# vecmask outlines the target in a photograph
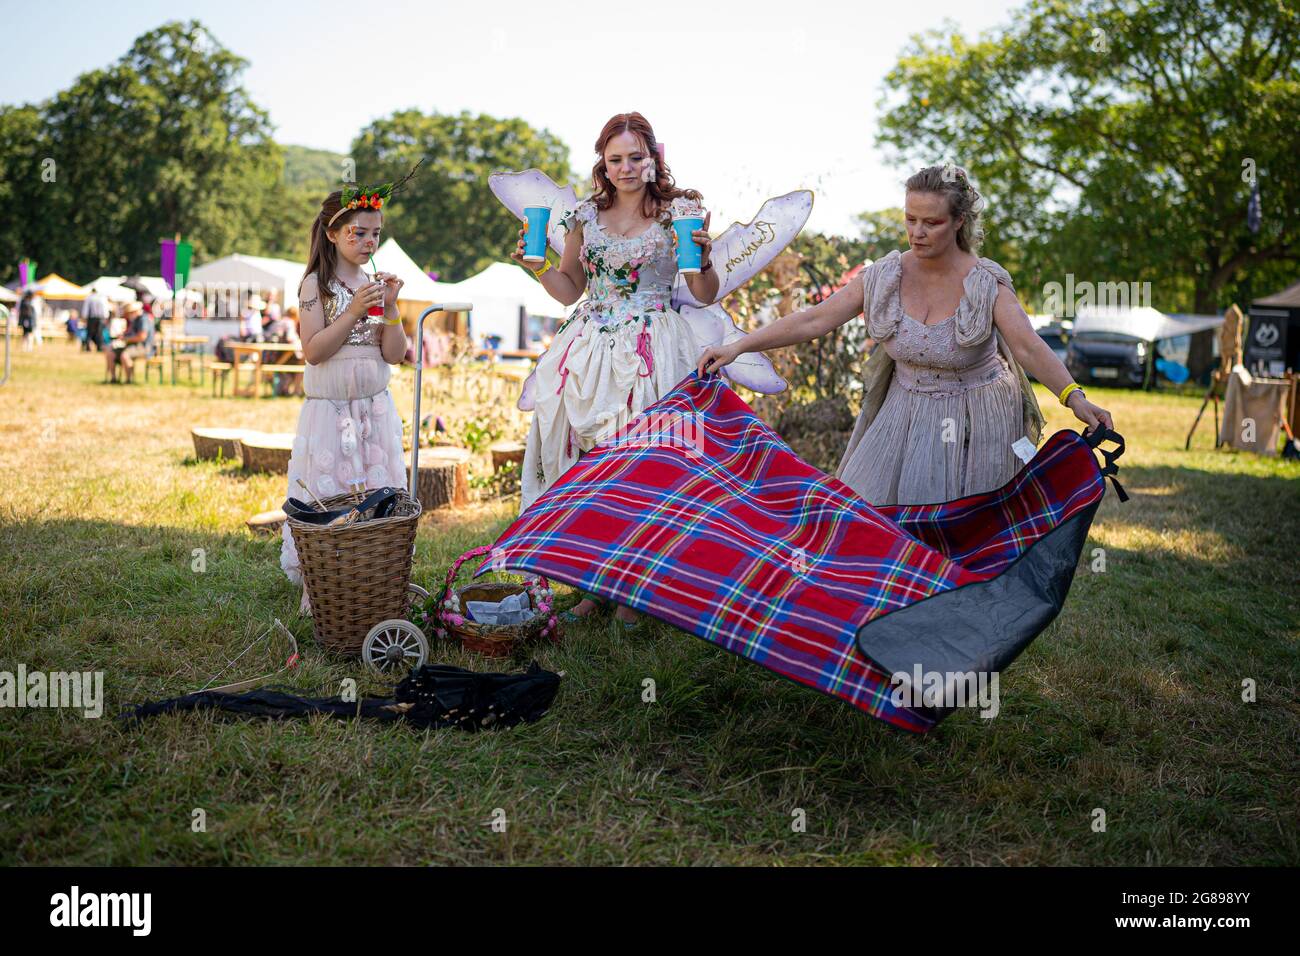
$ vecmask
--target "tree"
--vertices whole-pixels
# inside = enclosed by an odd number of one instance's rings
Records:
[[[408,109],[372,123],[360,133],[351,147],[358,180],[363,183],[389,182],[402,176],[423,156],[426,165],[392,200],[390,233],[400,234],[402,245],[417,263],[437,270],[445,281],[460,281],[494,262],[506,260],[515,243],[519,222],[488,192],[487,179],[492,172],[537,167],[562,185],[571,180],[568,146],[547,130],[535,130],[521,119],[503,119],[464,112],[457,115],[426,114]]]
[[[80,75],[72,86],[38,108],[43,131],[36,145],[43,159],[53,160],[54,179],[46,182],[32,162],[31,143],[0,146],[0,164],[18,163],[18,188],[32,190],[34,215],[25,220],[16,239],[6,230],[0,238],[47,265],[82,279],[104,273],[149,272],[157,270],[159,238],[181,231],[194,243],[196,262],[223,255],[237,248],[259,252],[262,246],[261,219],[271,201],[283,166],[278,146],[272,141],[268,115],[251,102],[238,80],[247,63],[220,45],[198,21],[168,23],[139,37],[116,65]],[[18,121],[12,110],[5,113],[8,125]],[[6,260],[16,257],[10,246]]]
[[[893,250],[905,251],[909,247],[904,219],[904,211],[900,208],[890,208],[882,210],[862,213],[854,218],[859,228],[863,247],[864,257],[873,260],[883,257]]]
[[[1226,305],[1250,270],[1292,268],[1300,258],[1300,151],[1294,147],[1295,118],[1300,114],[1300,10],[1284,0],[1032,0],[1015,26],[972,42],[947,29],[917,36],[888,77],[879,140],[903,160],[925,163],[959,158],[991,201],[989,253],[1009,253],[1007,267],[1039,288],[1070,273],[1085,281],[1153,282],[1155,307],[1211,313]],[[1249,173],[1259,181],[1264,224],[1257,235],[1248,229]],[[1199,343],[1194,367],[1208,361],[1208,336]]]
[[[0,219],[0,280],[9,281],[16,272],[18,260],[25,255],[36,259],[39,266],[48,263],[43,257],[44,243],[40,240],[52,230],[53,223],[36,213],[44,184],[41,177],[42,158],[49,154],[39,109],[31,106],[0,107],[0,208],[6,212]]]

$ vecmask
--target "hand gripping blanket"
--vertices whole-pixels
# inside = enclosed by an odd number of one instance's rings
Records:
[[[894,692],[922,675],[939,674],[948,688],[963,675],[1001,672],[1060,612],[1104,488],[1104,476],[1114,476],[1123,438],[1100,429],[1093,439],[1069,430],[1053,434],[1012,481],[998,490],[945,503],[873,508],[840,481],[803,462],[717,375],[702,379],[693,373],[625,428],[588,452],[502,534],[476,575],[491,569],[534,572],[643,611],[801,684],[842,699],[867,713],[913,732],[926,732],[954,708]],[[1099,467],[1092,449],[1107,439],[1120,445]]]

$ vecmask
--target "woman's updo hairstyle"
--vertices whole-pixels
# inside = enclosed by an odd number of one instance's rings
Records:
[[[986,202],[970,181],[968,173],[961,167],[950,164],[929,166],[912,175],[905,183],[906,191],[940,194],[947,197],[949,212],[953,217],[962,219],[962,225],[957,233],[957,245],[965,252],[974,253],[982,243],[984,236],[981,215],[986,207]]]

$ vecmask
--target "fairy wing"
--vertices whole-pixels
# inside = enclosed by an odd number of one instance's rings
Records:
[[[536,366],[527,377],[524,382],[519,399],[517,401],[517,408],[521,411],[531,411],[535,409],[536,395]]]
[[[717,301],[734,291],[763,269],[795,239],[809,218],[813,207],[813,194],[811,190],[797,190],[767,200],[752,221],[746,224],[734,223],[714,240],[711,258],[718,270],[720,284]],[[673,294],[674,307],[702,305],[694,297],[680,274],[676,281]]]
[[[489,176],[489,186],[492,192],[512,214],[524,220],[524,207],[531,205],[546,205],[552,208],[548,229],[548,243],[559,255],[563,254],[566,231],[559,225],[577,205],[578,201],[573,185],[560,187],[544,172],[534,168],[519,172],[499,172]],[[535,389],[536,369],[524,381],[517,407],[524,412],[535,408]]]
[[[490,189],[509,211],[519,219],[524,219],[524,207],[531,205],[549,205],[552,211],[547,232],[549,245],[559,254],[563,254],[565,230],[559,226],[565,216],[577,206],[578,201],[573,185],[560,187],[544,172],[534,168],[519,172],[501,172],[492,174],[489,178]]]
[[[745,334],[721,305],[716,304],[705,308],[687,305],[681,307],[680,314],[690,326],[702,350],[716,344],[729,344]],[[762,394],[774,394],[785,390],[787,383],[776,371],[764,353],[745,353],[721,370],[724,375],[736,383]]]

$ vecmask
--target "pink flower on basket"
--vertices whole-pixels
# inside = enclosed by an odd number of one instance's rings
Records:
[[[461,614],[451,614],[446,617],[450,623],[456,626],[461,626],[466,623],[466,619]]]
[[[629,279],[634,282],[639,281],[639,272],[635,269],[629,274]]]

